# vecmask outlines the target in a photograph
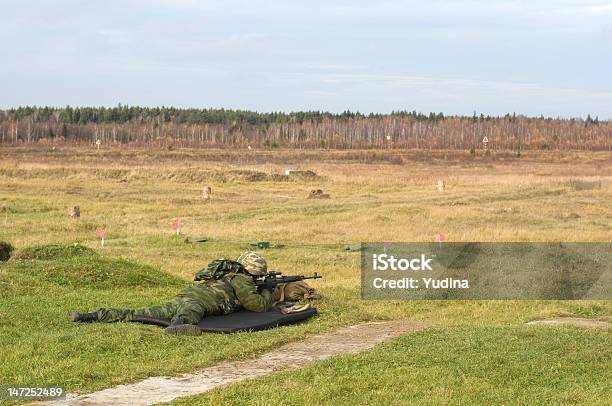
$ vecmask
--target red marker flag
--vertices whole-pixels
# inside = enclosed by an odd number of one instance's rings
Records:
[[[386,250],[389,245],[390,245],[390,241],[386,240],[384,242],[383,240],[384,251],[386,254]]]
[[[176,235],[178,236],[180,232],[180,219],[175,219],[173,223],[172,224],[172,228],[176,231]]]
[[[101,246],[104,247],[105,237],[105,231],[102,229],[96,231],[96,236],[101,239]]]
[[[446,240],[447,238],[447,237],[444,233],[440,232],[438,236],[438,241],[441,242]]]

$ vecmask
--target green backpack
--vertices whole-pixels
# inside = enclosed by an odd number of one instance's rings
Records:
[[[231,273],[246,273],[246,271],[242,264],[238,262],[232,260],[224,259],[219,259],[214,261],[213,261],[204,268],[197,272],[195,275],[194,281],[198,281],[213,280],[219,279],[225,275]]]

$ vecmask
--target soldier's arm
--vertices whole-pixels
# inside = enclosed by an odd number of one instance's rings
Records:
[[[271,309],[274,301],[270,291],[264,290],[259,293],[251,277],[246,275],[236,274],[231,280],[231,284],[241,305],[247,310],[257,312],[265,312]]]

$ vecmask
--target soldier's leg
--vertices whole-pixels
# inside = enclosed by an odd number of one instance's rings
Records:
[[[138,309],[102,308],[97,311],[98,319],[97,321],[110,323],[119,321],[128,322],[132,321],[135,315],[142,315],[155,318],[161,318],[172,319],[175,313],[177,307],[175,301],[171,301],[166,303]]]
[[[121,321],[131,321],[133,317],[134,313],[134,309],[120,308],[101,308],[96,311],[97,315],[97,319],[96,321],[109,323]]]
[[[184,300],[177,301],[177,305],[176,312],[172,320],[182,320],[184,323],[189,324],[197,325],[202,318],[206,315],[206,310],[201,304],[196,301],[191,300],[187,299],[182,299]]]
[[[165,332],[170,335],[179,335],[196,336],[202,333],[196,325],[205,314],[205,310],[202,305],[188,299],[181,298],[177,300],[177,307],[176,312],[171,322],[170,326],[166,328]]]
[[[171,320],[175,315],[178,307],[176,298],[171,301],[161,304],[139,309],[134,312],[135,315],[152,317],[155,318],[161,318]]]

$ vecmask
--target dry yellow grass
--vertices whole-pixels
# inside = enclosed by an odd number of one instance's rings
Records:
[[[95,231],[104,227],[107,237],[106,255],[124,257],[158,266],[170,273],[187,278],[213,258],[237,254],[248,247],[239,243],[258,239],[289,245],[285,248],[266,251],[274,268],[324,273],[325,279],[317,283],[322,288],[345,287],[354,291],[359,283],[358,254],[342,252],[341,245],[363,241],[432,241],[440,230],[452,241],[611,241],[612,225],[612,153],[536,153],[518,158],[504,155],[474,158],[459,152],[431,152],[429,158],[418,151],[239,151],[181,150],[177,151],[60,149],[53,151],[46,149],[2,149],[0,168],[0,221],[5,225],[0,236],[18,247],[46,243],[81,243],[93,247],[99,246]],[[210,237],[213,243],[186,245],[172,238],[171,222],[180,217],[182,235]],[[313,169],[319,176],[314,179],[293,179],[282,176],[286,168]],[[306,199],[310,190],[320,188],[332,196],[328,200]],[[200,197],[203,186],[211,186],[215,196],[212,202],[204,203]],[[81,220],[70,220],[66,211],[77,204],[81,209]],[[446,184],[445,192],[439,192],[436,184],[441,178]],[[576,187],[577,182],[585,182],[586,188]],[[588,187],[595,181],[599,187]],[[337,244],[320,247],[316,244]]]

